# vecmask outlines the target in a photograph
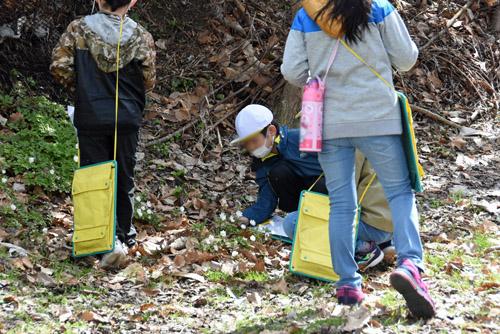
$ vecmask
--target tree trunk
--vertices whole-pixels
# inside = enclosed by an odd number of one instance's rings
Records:
[[[268,100],[269,105],[275,116],[275,119],[279,125],[286,125],[291,128],[297,128],[301,120],[294,117],[301,111],[301,103],[302,89],[299,87],[292,86],[283,79],[281,81],[276,87],[278,88],[273,93]]]
[[[280,82],[274,87],[274,91],[268,99],[268,103],[275,116],[275,120],[281,125],[286,125],[291,128],[298,128],[301,120],[294,117],[301,111],[302,88],[293,86],[288,83],[282,78]],[[296,13],[301,7],[302,1],[298,0],[292,4],[291,9],[293,13],[292,20],[294,19]]]

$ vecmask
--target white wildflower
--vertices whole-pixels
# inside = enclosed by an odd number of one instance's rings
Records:
[[[271,226],[275,226],[275,222],[272,220],[270,220],[270,224]]]
[[[219,249],[218,245],[214,245],[214,250],[216,251],[220,250]]]
[[[148,206],[146,207],[151,207],[152,205],[153,204],[149,201],[148,200],[146,204]]]
[[[77,143],[75,146],[76,150],[77,149],[79,148],[79,144]]]
[[[77,160],[79,160],[77,155],[74,156],[74,161],[77,162],[79,161]]]
[[[179,209],[181,213],[181,214],[185,213],[185,209],[182,205]]]
[[[242,213],[242,212],[238,210],[239,211],[235,211],[237,212],[235,213],[238,218],[241,218],[243,214]]]
[[[234,250],[231,255],[233,256],[231,257],[235,257],[238,256],[239,253],[235,250]]]
[[[8,179],[5,177],[2,178],[2,183],[7,183]]]
[[[226,219],[226,214],[224,213],[222,213],[219,215],[221,220],[225,221]]]
[[[141,208],[141,210],[146,211],[146,207],[143,205]]]
[[[34,163],[35,159],[34,157],[30,157],[29,160],[29,162],[30,164]]]
[[[229,220],[230,218],[230,222],[234,223],[235,221],[234,217],[232,216],[230,216]]]
[[[242,224],[240,225],[241,229],[246,229],[246,225],[244,224]]]
[[[139,202],[141,201],[141,197],[140,196],[136,196],[136,201]]]
[[[152,214],[152,210],[150,209],[148,209],[147,212],[148,215],[151,215]]]
[[[251,235],[250,238],[251,241],[254,242],[256,241],[256,237],[253,235]]]
[[[255,220],[250,220],[250,224],[253,226],[256,226],[256,224]]]
[[[2,170],[2,174],[6,174],[6,170],[4,170],[6,169]]]
[[[221,237],[226,237],[226,230],[225,232],[224,230],[220,232]]]
[[[15,204],[11,204],[10,207],[14,212],[17,208]]]
[[[137,212],[138,216],[141,217],[142,217],[143,214],[141,209],[138,209]]]
[[[56,174],[54,173],[56,172],[52,169],[48,172],[52,175]]]

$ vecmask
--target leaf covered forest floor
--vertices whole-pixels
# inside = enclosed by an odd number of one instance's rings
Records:
[[[67,189],[74,163],[74,142],[70,139],[73,129],[64,116],[64,108],[36,95],[53,88],[47,83],[42,90],[18,73],[12,74],[29,88],[28,93],[16,86],[7,94],[0,94],[0,167],[0,300],[0,333],[336,333],[350,328],[363,333],[495,333],[499,331],[500,299],[500,199],[500,146],[498,124],[498,45],[486,31],[488,7],[475,2],[441,38],[421,53],[419,62],[411,72],[396,75],[396,86],[408,94],[411,102],[426,107],[455,122],[496,136],[491,138],[481,131],[471,136],[414,113],[415,127],[421,162],[425,170],[424,192],[417,195],[428,282],[439,311],[436,318],[421,322],[408,315],[402,298],[387,284],[395,263],[384,263],[364,273],[364,290],[368,298],[358,311],[335,307],[335,285],[292,274],[287,270],[291,246],[237,226],[237,214],[253,202],[258,194],[249,169],[249,155],[228,144],[235,134],[231,123],[237,107],[252,101],[271,105],[274,92],[280,88],[279,65],[294,2],[280,1],[268,6],[257,0],[212,2],[194,0],[183,2],[150,1],[138,5],[131,15],[153,32],[158,52],[159,82],[150,100],[141,134],[142,144],[138,154],[135,224],[138,230],[138,246],[129,252],[129,262],[122,269],[109,272],[98,270],[96,258],[71,258],[72,206]],[[424,8],[412,3],[394,1],[420,47],[448,21],[466,1],[437,2]],[[54,84],[53,100],[63,101]],[[4,43],[17,51],[13,39]]]
[[[369,322],[364,327],[350,311],[335,307],[335,286],[292,274],[287,270],[291,246],[262,235],[250,233],[230,221],[238,219],[236,212],[256,197],[256,188],[248,173],[248,156],[227,145],[234,133],[221,133],[224,150],[214,147],[206,159],[195,158],[188,152],[195,138],[185,135],[171,141],[166,155],[160,158],[159,148],[140,151],[137,172],[137,209],[138,247],[130,251],[130,261],[124,269],[110,272],[99,270],[94,258],[75,259],[71,257],[71,199],[53,200],[50,206],[51,225],[40,231],[1,229],[2,241],[17,244],[28,251],[28,256],[8,247],[0,247],[1,333],[172,333],[232,332],[243,333],[269,331],[279,333],[337,333],[348,318],[364,333],[416,333],[424,331],[430,333],[497,332],[500,311],[499,216],[500,177],[497,172],[500,163],[498,138],[462,137],[455,131],[427,119],[415,122],[422,162],[428,176],[424,180],[424,192],[417,195],[427,268],[427,280],[438,307],[437,317],[427,321],[417,321],[407,314],[403,299],[388,285],[388,275],[395,267],[394,263],[386,263],[364,273],[364,288],[367,296],[361,316]],[[154,121],[143,129],[144,136],[156,131]],[[489,124],[477,127],[490,131],[495,130]]]

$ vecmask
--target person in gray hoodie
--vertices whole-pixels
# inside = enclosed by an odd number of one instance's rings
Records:
[[[296,16],[287,40],[281,70],[285,79],[296,86],[305,86],[309,77],[324,76],[332,50],[340,38],[382,77],[379,78],[345,46],[340,45],[331,69],[327,74],[324,104],[323,135],[323,148],[319,155],[319,160],[324,171],[331,204],[329,228],[333,268],[340,277],[337,283],[337,296],[339,304],[352,305],[358,304],[365,298],[361,289],[361,278],[354,257],[354,225],[356,208],[355,165],[355,149],[362,151],[374,168],[384,189],[392,213],[398,266],[390,276],[392,286],[402,294],[414,316],[422,318],[435,316],[435,305],[429,293],[427,284],[422,281],[421,275],[424,269],[422,260],[423,252],[419,232],[418,215],[402,144],[399,136],[402,132],[401,112],[396,93],[393,88],[392,67],[402,71],[410,70],[418,58],[418,50],[398,12],[387,0],[306,0]]]

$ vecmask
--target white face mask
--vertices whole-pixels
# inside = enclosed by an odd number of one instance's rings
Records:
[[[268,138],[266,134],[266,139],[263,145],[260,147],[250,152],[250,154],[257,158],[264,158],[269,155],[272,150],[274,141],[275,140],[275,136],[272,137],[272,139],[270,147],[268,147],[266,146],[267,138]]]

